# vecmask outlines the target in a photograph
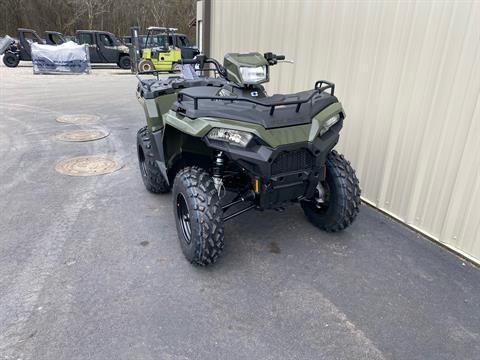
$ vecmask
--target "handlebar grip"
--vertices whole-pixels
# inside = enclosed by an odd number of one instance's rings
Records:
[[[278,55],[277,54],[276,59],[282,61],[280,60],[285,60],[285,55]]]

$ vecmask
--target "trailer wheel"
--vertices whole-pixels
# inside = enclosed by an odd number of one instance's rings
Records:
[[[328,155],[326,163],[326,181],[322,183],[325,194],[321,202],[317,201],[318,193],[316,193],[316,198],[309,201],[302,201],[301,205],[308,220],[314,225],[320,229],[329,232],[335,232],[340,231],[348,227],[354,220],[359,212],[361,202],[360,197],[361,191],[359,186],[359,182],[349,161],[344,156],[333,150]]]
[[[144,60],[146,59],[142,60],[141,60],[138,65],[138,71],[141,72],[151,71],[155,69],[154,66],[153,62],[149,60]]]
[[[223,213],[219,198],[211,177],[206,171],[198,167],[186,167],[178,172],[175,179],[173,187],[173,199],[174,213],[180,245],[184,255],[189,262],[193,264],[204,266],[214,263],[222,252],[224,245],[224,236]]]
[[[12,68],[17,67],[20,61],[19,56],[15,54],[11,53],[5,53],[3,59],[4,64],[8,67]]]
[[[118,66],[122,69],[130,69],[131,65],[130,57],[127,55],[123,55],[125,56],[120,57],[118,64]]]

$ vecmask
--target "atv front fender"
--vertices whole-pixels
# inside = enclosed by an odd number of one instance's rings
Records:
[[[319,134],[325,122],[333,116],[342,112],[342,118],[344,118],[342,104],[338,102],[329,106],[315,116],[309,124],[281,128],[265,129],[261,125],[221,118],[203,117],[192,119],[170,110],[163,117],[164,126],[167,124],[182,132],[195,137],[205,137],[211,129],[216,127],[221,128],[233,129],[252,133],[263,142],[273,148],[283,145],[304,142],[312,142]]]

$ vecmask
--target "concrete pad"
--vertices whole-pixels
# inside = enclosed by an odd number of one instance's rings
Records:
[[[144,125],[144,114],[135,97],[136,78],[127,71],[99,68],[85,76],[34,76],[29,66],[10,69],[0,66],[0,282],[0,359],[383,359],[477,359],[480,349],[480,270],[372,208],[363,206],[356,223],[341,234],[322,233],[308,223],[299,207],[293,205],[284,212],[247,213],[227,223],[225,254],[214,267],[194,268],[184,259],[178,244],[170,195],[152,195],[145,190],[139,173],[136,155],[136,131]],[[104,153],[119,160],[124,166],[114,173],[90,177],[70,177],[55,172],[55,164],[67,158]],[[58,123],[56,118],[66,114],[91,114],[99,117],[95,124],[109,131],[111,135],[99,141],[76,143],[58,142],[54,136],[61,132],[79,129],[79,125]]]

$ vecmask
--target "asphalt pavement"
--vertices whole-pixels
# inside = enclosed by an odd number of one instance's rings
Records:
[[[363,205],[355,224],[340,234],[326,234],[310,225],[297,205],[282,212],[249,212],[227,223],[225,252],[217,264],[206,268],[193,267],[183,257],[177,239],[170,195],[152,195],[145,190],[138,171],[135,143],[137,130],[144,125],[143,111],[135,97],[136,78],[128,72],[111,68],[94,69],[88,76],[33,76],[31,67],[7,68],[1,64],[0,73],[0,359],[173,359],[480,359],[480,272],[478,268],[372,208]],[[109,155],[121,165],[121,169],[110,174],[88,177],[72,177],[55,172],[55,166],[62,160],[81,155]],[[92,128],[108,130],[109,136],[98,141],[75,143],[59,141],[55,136],[65,131]],[[76,125],[56,122],[57,116],[88,113],[99,117],[94,124]]]

